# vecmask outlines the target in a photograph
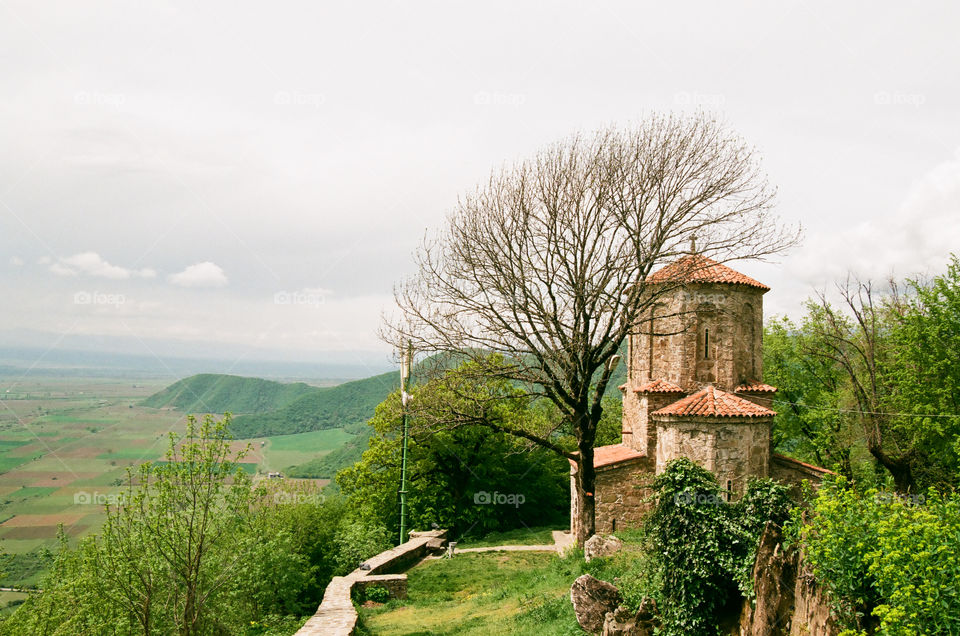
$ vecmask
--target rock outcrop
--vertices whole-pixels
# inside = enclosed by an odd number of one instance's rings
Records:
[[[769,522],[761,538],[753,570],[755,602],[745,601],[742,609],[739,632],[740,636],[834,636],[841,631],[832,616],[829,599],[825,590],[817,585],[812,574],[802,560],[802,555],[795,549],[785,549],[781,529]]]
[[[653,636],[660,624],[658,612],[655,602],[648,598],[643,600],[639,609],[635,614],[629,611],[625,606],[621,606],[606,615],[602,633],[603,636]]]
[[[613,535],[604,536],[600,535],[593,535],[584,543],[584,554],[586,562],[590,562],[594,558],[613,555],[622,549],[622,541]]]
[[[571,599],[578,622],[583,629],[592,634],[602,634],[607,613],[612,612],[620,605],[623,599],[618,589],[610,583],[596,579],[588,574],[584,574],[575,580],[571,588]]]

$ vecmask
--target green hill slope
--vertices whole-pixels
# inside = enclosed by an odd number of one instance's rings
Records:
[[[157,408],[172,407],[189,413],[262,413],[283,408],[303,396],[321,389],[302,383],[283,383],[256,378],[217,374],[198,374],[178,381],[141,402],[142,406]]]
[[[238,438],[247,438],[297,433],[330,428],[347,427],[365,422],[372,417],[376,406],[385,399],[391,391],[399,388],[399,374],[394,371],[384,374],[331,387],[315,388],[284,407],[272,412],[244,415],[234,419],[232,425],[233,434]]]

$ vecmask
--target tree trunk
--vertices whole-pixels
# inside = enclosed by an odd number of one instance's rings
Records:
[[[592,444],[586,445],[581,443],[579,458],[577,464],[575,483],[579,505],[577,511],[577,523],[575,529],[575,538],[578,546],[582,548],[587,539],[595,534],[595,485],[596,477],[594,465],[594,456]]]
[[[894,486],[897,492],[904,494],[912,493],[916,491],[916,485],[912,473],[909,461],[901,458],[894,458],[885,453],[881,448],[874,444],[869,444],[868,449],[875,459],[885,468],[890,472],[894,480]]]

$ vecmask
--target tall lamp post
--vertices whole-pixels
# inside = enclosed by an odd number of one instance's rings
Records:
[[[400,533],[399,540],[400,544],[405,543],[407,530],[407,503],[406,499],[407,491],[406,487],[408,442],[408,426],[407,405],[411,396],[407,391],[409,383],[412,365],[413,351],[412,343],[409,343],[406,351],[402,351],[401,368],[401,401],[402,423],[402,446],[400,494]]]

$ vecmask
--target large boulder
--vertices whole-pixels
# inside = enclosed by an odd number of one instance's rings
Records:
[[[621,550],[623,544],[621,540],[612,535],[605,536],[597,535],[593,535],[584,543],[584,551],[585,559],[588,563],[594,558],[613,555]]]
[[[653,636],[660,624],[658,611],[654,599],[644,598],[638,611],[634,614],[622,605],[613,612],[608,613],[605,618],[602,636]]]
[[[588,574],[584,574],[575,580],[571,588],[571,599],[578,622],[585,631],[594,634],[600,634],[603,630],[606,614],[615,610],[621,603],[623,599],[618,589],[610,583],[596,579]]]

